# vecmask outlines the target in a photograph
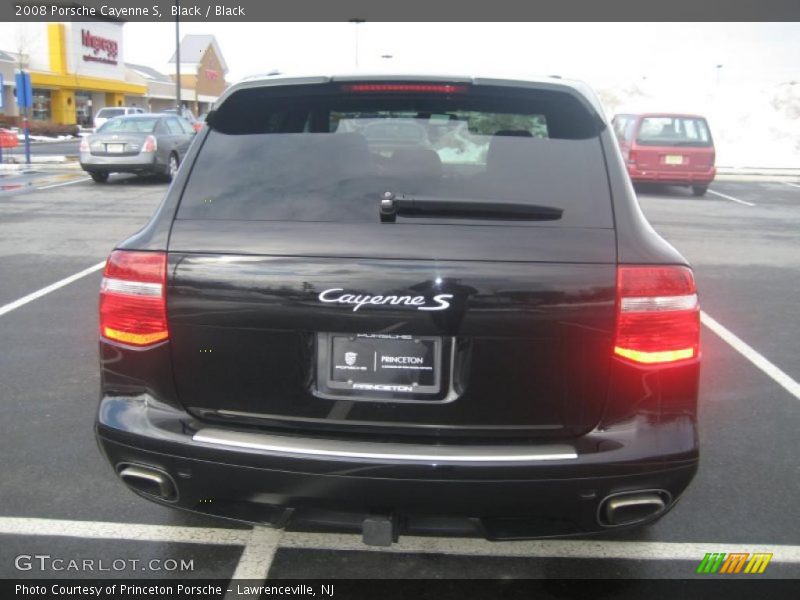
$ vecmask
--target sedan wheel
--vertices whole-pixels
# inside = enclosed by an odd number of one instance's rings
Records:
[[[167,178],[170,182],[173,180],[177,173],[179,165],[179,161],[177,156],[175,154],[171,154],[169,158],[168,167]]]

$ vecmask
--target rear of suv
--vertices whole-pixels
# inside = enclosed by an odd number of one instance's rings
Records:
[[[700,115],[660,113],[624,114],[615,116],[612,123],[630,176],[634,183],[677,185],[689,186],[695,196],[703,196],[716,175],[714,142],[706,119]]]
[[[271,77],[248,79],[226,91],[210,114],[156,214],[143,230],[121,243],[107,261],[100,296],[101,398],[96,426],[99,444],[120,479],[142,496],[168,506],[278,527],[361,531],[367,544],[388,544],[404,533],[459,533],[502,539],[583,534],[651,522],[670,510],[694,476],[698,459],[696,420],[699,360],[699,315],[693,273],[683,257],[651,229],[639,209],[612,132],[593,93],[581,84],[558,79],[522,81],[469,77],[327,76],[305,78]]]

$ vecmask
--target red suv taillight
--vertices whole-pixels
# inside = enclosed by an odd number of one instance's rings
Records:
[[[649,364],[667,363],[696,358],[699,354],[699,306],[693,274],[689,268],[680,266],[620,266],[617,273],[617,300],[618,310],[614,352],[616,356],[638,363]]]
[[[165,297],[166,279],[166,254],[162,252],[143,252],[118,250],[111,253],[107,261],[101,286],[100,301],[100,329],[102,337],[115,341],[137,346],[147,346],[167,339],[169,335],[167,326]]]

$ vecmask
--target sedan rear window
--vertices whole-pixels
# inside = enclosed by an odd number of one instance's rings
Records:
[[[643,118],[639,127],[639,131],[636,142],[642,145],[685,146],[711,146],[711,137],[705,120],[701,118],[689,117],[678,117],[660,116],[658,117],[647,117]]]
[[[105,133],[153,133],[159,118],[118,118],[108,121],[99,128],[98,132]]]
[[[598,132],[604,127],[597,117],[574,96],[561,92],[508,88],[449,86],[446,93],[428,92],[437,86],[421,86],[412,93],[368,84],[365,92],[355,93],[347,87],[332,84],[291,88],[258,88],[234,93],[210,119],[210,129],[198,156],[182,199],[177,218],[292,221],[378,222],[379,200],[386,194],[413,199],[479,203],[526,204],[558,209],[558,225],[610,227],[612,222],[608,184]],[[434,218],[420,213],[417,223]]]

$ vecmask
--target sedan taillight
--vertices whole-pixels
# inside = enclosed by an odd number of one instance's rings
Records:
[[[157,149],[157,141],[155,137],[151,135],[148,135],[144,143],[142,148],[142,152],[155,152]]]
[[[90,146],[88,138],[88,136],[82,136],[79,148],[79,152],[89,152],[90,150]]]
[[[681,266],[620,266],[617,273],[617,298],[618,310],[614,352],[616,356],[638,363],[647,364],[670,363],[683,360],[693,359],[699,356],[699,307],[694,278],[691,269]]]
[[[135,346],[147,346],[168,339],[169,335],[167,326],[165,297],[166,279],[166,254],[162,252],[144,252],[117,250],[112,253],[107,261],[101,286],[100,299],[100,334],[107,339]]]

